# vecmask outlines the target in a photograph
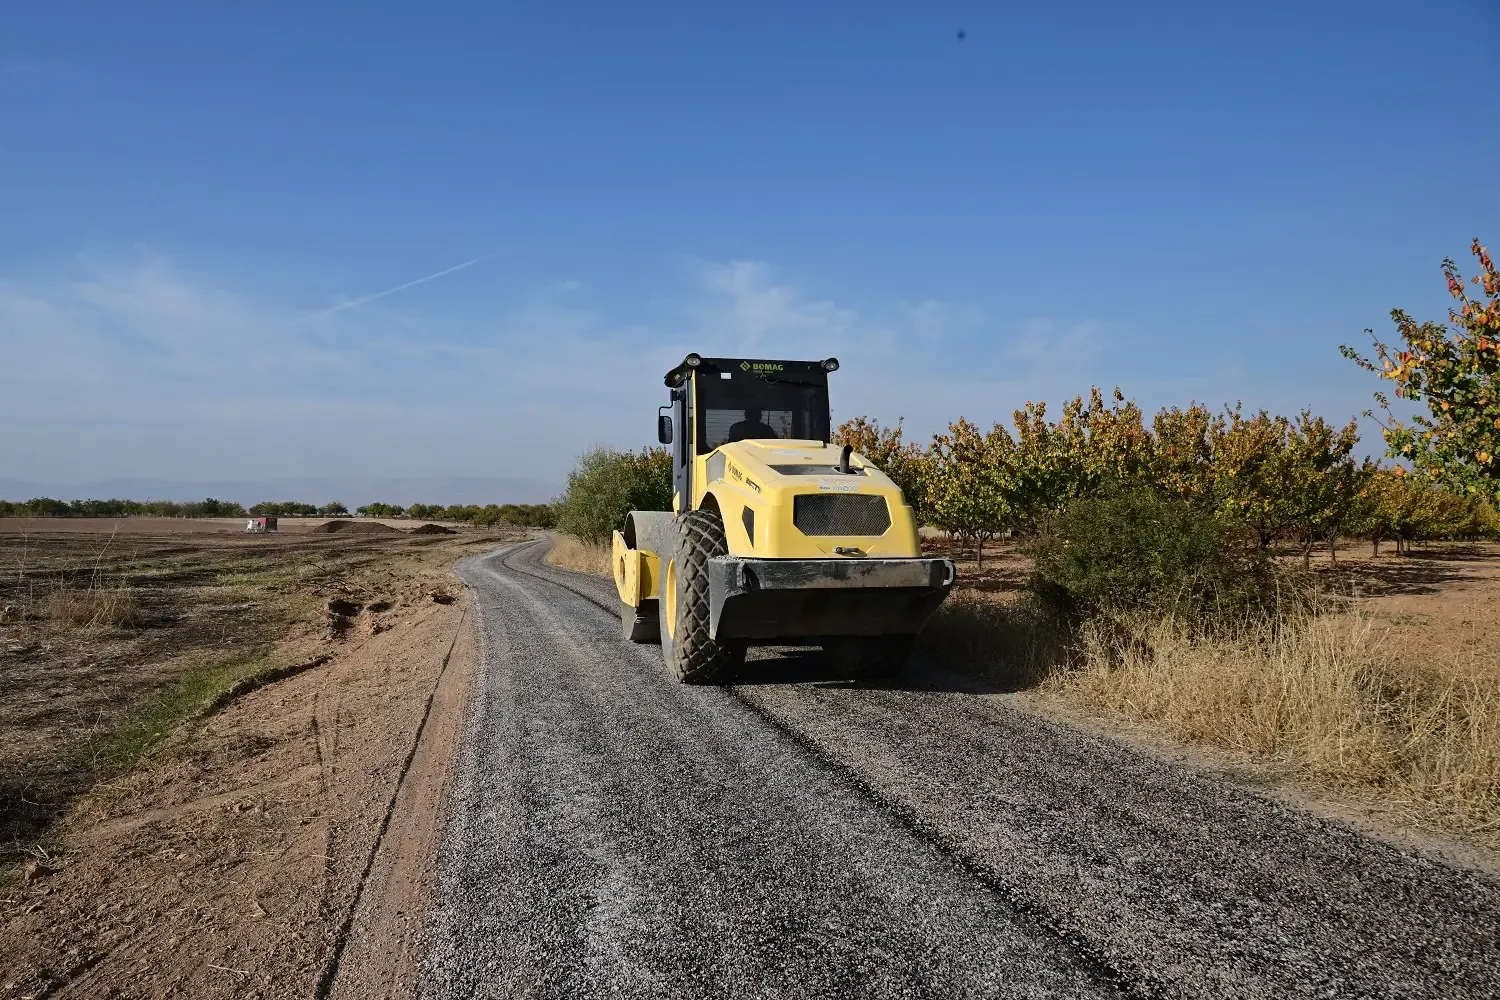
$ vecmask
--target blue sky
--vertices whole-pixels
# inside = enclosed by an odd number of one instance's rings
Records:
[[[1396,306],[1439,319],[1447,306],[1438,264],[1477,236],[1500,243],[1500,209],[1493,198],[1500,137],[1483,108],[1500,86],[1500,5],[1491,0],[1203,3],[762,3],[308,5],[8,4],[0,21],[0,478],[64,483],[141,475],[173,479],[526,474],[558,483],[578,450],[596,442],[638,447],[651,439],[662,371],[686,351],[769,357],[841,357],[835,416],[901,417],[922,438],[959,413],[987,424],[1022,404],[1117,384],[1148,408],[1197,400],[1350,417],[1369,404],[1370,379],[1337,355]],[[377,298],[367,298],[472,261],[471,265]]]

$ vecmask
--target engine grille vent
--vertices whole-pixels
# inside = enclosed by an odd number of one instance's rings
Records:
[[[793,523],[804,535],[815,536],[843,535],[852,536],[878,536],[884,534],[891,524],[889,510],[884,497],[872,495],[826,494],[806,494],[794,496]]]

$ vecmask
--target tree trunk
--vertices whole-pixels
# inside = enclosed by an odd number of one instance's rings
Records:
[[[1378,558],[1380,551],[1381,535],[1376,535],[1371,537],[1372,547],[1372,558]]]
[[[1328,545],[1331,564],[1337,566],[1337,534],[1331,534],[1328,539]]]
[[[982,569],[983,547],[983,535],[976,537],[976,570]]]
[[[1304,570],[1310,569],[1310,559],[1313,546],[1313,542],[1309,541],[1304,543],[1303,550],[1303,566]]]

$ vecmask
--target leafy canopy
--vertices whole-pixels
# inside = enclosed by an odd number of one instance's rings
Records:
[[[1500,501],[1500,275],[1485,247],[1476,238],[1471,247],[1481,271],[1466,283],[1481,288],[1481,296],[1470,296],[1464,277],[1451,258],[1442,262],[1448,288],[1457,305],[1448,314],[1453,327],[1430,321],[1419,323],[1401,309],[1391,311],[1401,345],[1387,345],[1368,330],[1376,351],[1373,360],[1346,346],[1340,346],[1345,357],[1395,385],[1395,397],[1424,404],[1428,413],[1403,421],[1392,412],[1388,398],[1380,391],[1374,395],[1384,413],[1383,432],[1389,456],[1409,462],[1415,471],[1463,491]]]

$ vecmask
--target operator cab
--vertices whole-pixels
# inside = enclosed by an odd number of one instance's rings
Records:
[[[682,363],[667,373],[663,382],[671,390],[670,417],[659,413],[659,442],[672,445],[674,490],[682,498],[692,497],[691,481],[693,457],[706,455],[727,443],[744,440],[782,440],[826,444],[832,439],[827,375],[840,367],[836,358],[819,361],[775,361],[702,357],[690,353]]]
[[[823,361],[756,361],[741,359],[703,358],[691,353],[683,363],[666,374],[664,382],[672,391],[674,418],[670,426],[663,421],[659,436],[663,444],[672,443],[672,427],[686,427],[678,404],[683,404],[693,420],[694,453],[702,456],[731,441],[770,438],[828,443],[831,426],[827,375],[839,367],[836,358]]]

